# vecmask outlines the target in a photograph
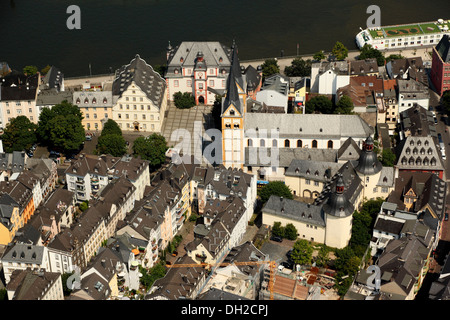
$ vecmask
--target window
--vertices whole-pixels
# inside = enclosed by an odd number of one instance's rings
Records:
[[[192,81],[191,80],[187,80],[187,85],[188,87],[192,87]]]
[[[179,87],[179,80],[174,80],[174,87]]]
[[[328,149],[332,149],[333,147],[333,141],[329,140],[327,144]]]
[[[290,147],[290,143],[289,139],[286,139],[284,142],[284,146],[288,148]]]
[[[198,85],[198,89],[203,90],[204,86],[203,87],[203,82],[200,82]]]
[[[302,148],[302,140],[297,140],[297,148]]]
[[[252,140],[250,139],[248,139],[248,147],[252,147],[253,145]]]
[[[277,147],[277,140],[275,139],[273,139],[272,143],[272,147]]]
[[[317,140],[313,140],[312,143],[312,148],[317,148],[318,145]]]
[[[209,84],[212,88],[214,85],[214,80],[210,80],[209,83]]]
[[[266,140],[262,139],[260,141],[260,147],[265,147],[265,141]]]
[[[305,182],[305,184],[310,185],[311,180],[310,179],[306,179]]]

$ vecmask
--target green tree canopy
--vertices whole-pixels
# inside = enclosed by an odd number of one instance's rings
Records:
[[[37,142],[36,130],[37,126],[33,123],[25,116],[19,116],[15,118],[12,118],[5,128],[2,137],[3,145],[5,151],[9,153],[15,151],[25,151],[29,149],[33,144]]]
[[[78,150],[81,146],[85,139],[85,133],[81,122],[83,118],[82,114],[79,108],[64,100],[62,103],[56,105],[51,108],[44,108],[40,113],[37,131],[38,138],[41,143],[52,148],[56,148],[65,153]]]
[[[124,155],[127,151],[126,142],[122,135],[116,134],[108,134],[106,135],[102,135],[98,138],[97,151],[100,154],[110,154],[115,157],[119,157]]]
[[[105,136],[109,134],[114,134],[123,136],[122,135],[122,131],[117,122],[111,119],[108,119],[104,124],[103,128],[101,132],[101,136]]]
[[[348,55],[348,49],[340,42],[338,40],[332,50],[332,54],[336,57],[337,60],[344,60]]]
[[[333,105],[332,101],[325,96],[323,95],[319,95],[312,98],[308,101],[305,103],[306,113],[313,113],[318,112],[324,114],[332,114],[333,112]]]
[[[392,54],[388,56],[387,56],[385,60],[386,60],[386,63],[391,61],[393,60],[404,59],[405,57],[400,54]]]
[[[280,73],[280,68],[275,58],[271,58],[273,59],[268,59],[264,61],[264,62],[261,66],[262,68],[263,78],[265,78],[274,74]]]
[[[389,148],[384,148],[381,154],[381,158],[380,160],[383,166],[388,167],[393,167],[395,164],[396,160],[396,156],[394,152]]]
[[[135,156],[140,156],[142,159],[150,161],[150,165],[153,169],[158,168],[165,162],[165,153],[168,149],[167,144],[165,138],[161,134],[154,133],[147,137],[139,137],[134,141],[133,148],[133,152]]]
[[[298,232],[294,225],[291,222],[284,227],[284,237],[289,240],[296,240],[297,238],[297,234]]]
[[[369,44],[366,44],[361,48],[360,53],[358,59],[363,60],[371,58],[375,58],[377,61],[377,65],[379,66],[383,66],[385,62],[385,58],[383,53],[379,50],[374,48]]]
[[[323,50],[321,50],[317,52],[313,55],[313,59],[316,61],[320,61],[326,58],[325,54],[324,54]]]
[[[283,237],[284,237],[284,229],[279,221],[275,221],[272,227],[272,234],[276,236]]]
[[[306,265],[310,264],[312,260],[313,247],[312,246],[307,240],[301,239],[296,241],[293,247],[291,258],[292,260],[295,264]]]
[[[262,202],[265,203],[269,199],[271,195],[275,195],[281,197],[283,197],[289,199],[293,199],[293,195],[291,190],[290,189],[284,182],[280,181],[270,181],[269,183],[264,186],[258,191],[258,195],[259,195]]]
[[[23,73],[28,76],[35,75],[37,72],[38,74],[38,68],[35,66],[31,65],[29,66],[25,66],[23,69]]]
[[[58,150],[60,150],[65,154],[79,150],[83,143],[85,139],[85,132],[80,120],[76,115],[71,114],[65,116],[61,115],[57,115],[49,121],[50,131],[50,137],[51,145]]]
[[[339,100],[336,106],[335,113],[340,114],[352,114],[353,112],[354,106],[353,102],[349,96],[345,95],[343,95]]]
[[[187,92],[181,93],[183,92],[177,92],[173,94],[174,99],[174,103],[177,108],[182,109],[188,109],[194,106],[195,104],[195,99],[193,95],[191,93]]]
[[[324,245],[322,245],[319,250],[315,261],[318,267],[324,267],[328,265],[330,258],[329,259],[330,248]]]
[[[286,66],[284,71],[287,77],[301,77],[310,76],[311,74],[311,67],[312,63],[309,59],[305,61],[301,58],[296,58],[292,61],[290,66]]]
[[[41,73],[42,75],[46,75],[51,68],[50,64],[49,66],[48,64],[47,66],[41,69]]]

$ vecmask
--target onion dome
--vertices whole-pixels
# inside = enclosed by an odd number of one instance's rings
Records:
[[[355,167],[356,171],[364,175],[372,175],[377,173],[382,170],[382,165],[378,159],[377,154],[373,151],[374,145],[373,137],[369,136],[364,143],[362,151],[358,160],[357,166]]]
[[[323,210],[326,214],[331,215],[337,217],[347,217],[353,214],[354,210],[353,204],[349,201],[344,192],[345,190],[345,186],[344,181],[341,174],[336,181],[335,192],[331,193],[327,201],[323,206]]]

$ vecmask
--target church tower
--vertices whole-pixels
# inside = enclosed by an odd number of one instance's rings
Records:
[[[225,97],[222,101],[221,119],[222,135],[222,147],[223,165],[227,168],[243,168],[245,158],[244,137],[244,121],[246,105],[245,81],[242,75],[239,60],[237,54],[237,47],[233,42],[232,51],[232,58],[230,72],[227,81],[226,92]]]

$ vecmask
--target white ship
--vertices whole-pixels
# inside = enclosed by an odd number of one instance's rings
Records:
[[[445,33],[450,35],[450,20],[437,19],[439,20],[431,22],[396,25],[378,27],[363,29],[357,34],[356,39],[357,46],[361,48],[366,44],[370,44],[374,48],[380,50],[396,50],[410,48],[416,48],[424,46],[433,46],[437,44]]]

